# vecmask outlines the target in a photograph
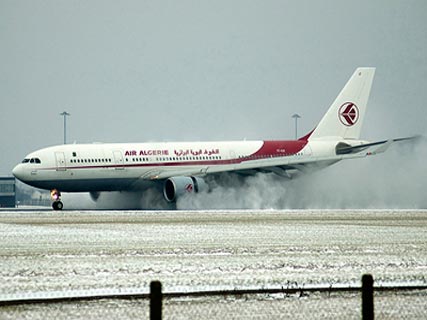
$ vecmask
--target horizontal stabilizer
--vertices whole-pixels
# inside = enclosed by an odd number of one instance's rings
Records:
[[[421,136],[414,136],[410,137],[401,138],[386,140],[359,145],[355,146],[351,146],[347,144],[343,143],[338,144],[336,148],[336,154],[339,155],[353,154],[358,153],[365,150],[371,154],[384,152],[393,142],[412,140],[418,139]],[[372,148],[377,146],[379,148]]]

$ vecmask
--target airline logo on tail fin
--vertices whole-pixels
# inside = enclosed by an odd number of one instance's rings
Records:
[[[356,124],[359,118],[359,110],[355,104],[351,102],[345,102],[340,108],[338,114],[340,120],[342,124],[349,127],[354,125],[355,124]]]
[[[309,141],[318,139],[331,140],[343,139],[356,140],[360,138],[360,133],[367,107],[368,100],[375,72],[375,68],[357,68],[318,124],[313,132],[308,138]]]

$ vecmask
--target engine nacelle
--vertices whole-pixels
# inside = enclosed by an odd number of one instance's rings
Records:
[[[164,197],[168,202],[172,202],[176,201],[178,197],[188,193],[197,193],[208,189],[207,185],[203,179],[196,177],[189,177],[181,176],[179,177],[174,177],[168,178],[165,182],[163,190]]]

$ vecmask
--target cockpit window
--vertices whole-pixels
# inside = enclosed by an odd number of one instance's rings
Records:
[[[29,159],[27,158],[23,160],[22,163],[32,163],[41,164],[41,160],[38,158],[33,158]]]

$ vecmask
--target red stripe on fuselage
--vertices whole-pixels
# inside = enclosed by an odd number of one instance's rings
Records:
[[[308,141],[308,140],[312,134],[315,130],[314,128],[313,130],[309,132],[309,133],[302,137],[297,140],[301,141]]]
[[[292,140],[290,141],[264,141],[263,146],[255,153],[249,157],[260,157],[260,158],[272,156],[272,157],[285,156],[290,156],[298,153],[304,148],[308,141],[300,140]]]

